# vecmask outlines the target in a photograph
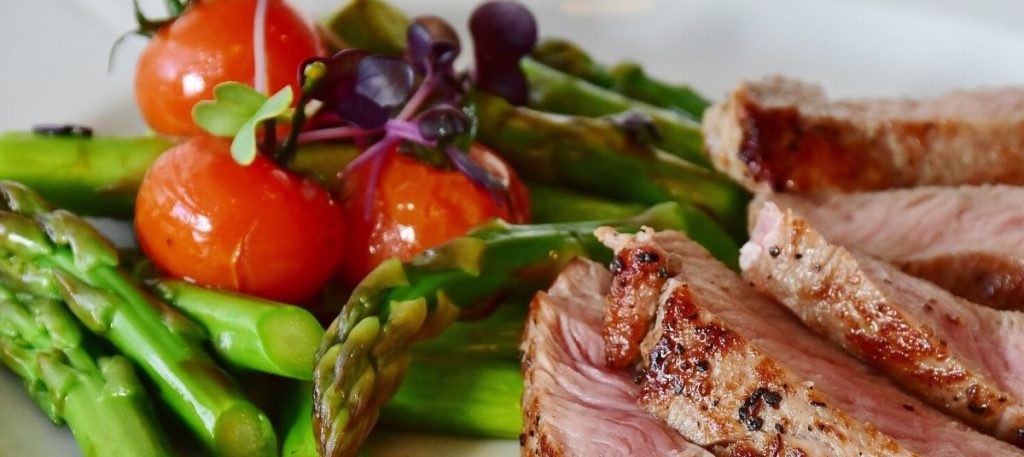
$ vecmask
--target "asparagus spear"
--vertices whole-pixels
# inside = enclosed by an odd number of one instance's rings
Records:
[[[202,441],[219,455],[228,456],[272,455],[277,452],[275,435],[266,416],[244,398],[229,376],[213,363],[198,345],[203,336],[202,330],[175,311],[148,296],[118,266],[118,255],[114,247],[83,220],[63,210],[49,210],[49,206],[38,194],[19,184],[0,180],[0,193],[4,198],[5,210],[0,211],[0,244],[16,258],[25,274],[11,282],[17,286],[26,277],[39,281],[39,289],[50,288],[50,296],[56,295],[63,299],[74,314],[89,330],[109,340],[118,350],[142,369],[154,383],[164,399]]]
[[[617,82],[611,72],[602,65],[594,60],[587,52],[568,40],[548,38],[539,42],[531,52],[531,57],[538,62],[551,68],[576,77],[602,88],[616,91]]]
[[[519,345],[528,308],[527,300],[513,300],[499,304],[486,318],[475,320],[460,320],[456,322],[435,338],[431,338],[417,343],[412,348],[417,355],[429,359],[441,357],[447,357],[461,360],[466,359],[480,359],[508,361],[519,363]]]
[[[68,137],[41,135],[27,132],[8,132],[0,134],[0,179],[16,181],[37,189],[39,193],[59,206],[86,215],[131,218],[136,194],[145,173],[160,154],[172,145],[169,141],[153,137]],[[355,146],[347,143],[320,143],[301,146],[290,166],[299,172],[318,179],[331,189],[338,184],[337,172],[353,159],[359,152]]]
[[[405,381],[381,411],[381,424],[401,429],[483,438],[514,439],[522,431],[520,402],[524,381],[517,361],[483,358],[452,361],[449,354],[443,358],[422,356],[418,351],[406,372]],[[284,423],[282,457],[319,457],[313,426],[313,402],[311,383],[298,383],[286,394],[281,423]]]
[[[631,111],[636,111],[648,116],[657,127],[659,139],[656,144],[665,151],[701,167],[710,168],[711,164],[703,150],[703,141],[699,125],[694,120],[674,112],[631,99],[568,74],[556,70],[529,58],[524,58],[520,65],[528,79],[530,92],[528,104],[530,108],[564,114],[593,117],[606,116]]]
[[[328,457],[353,456],[377,420],[380,408],[395,392],[409,363],[411,343],[435,334],[449,325],[463,309],[470,307],[509,287],[537,289],[546,285],[568,261],[577,255],[608,262],[611,253],[594,239],[591,232],[601,224],[596,222],[555,225],[516,226],[497,221],[441,246],[427,251],[405,264],[393,259],[382,263],[357,287],[337,318],[330,326],[320,347],[314,375],[314,428],[320,453]],[[622,231],[636,231],[642,224],[660,228],[686,229],[672,224],[678,222],[678,205],[669,203],[655,208],[632,220],[613,224]]]
[[[35,400],[56,424],[67,423],[85,457],[128,457],[167,456],[171,454],[165,438],[155,422],[148,399],[129,362],[120,356],[96,357],[96,351],[86,348],[80,325],[60,303],[53,300],[20,296],[0,281],[0,359],[25,380],[25,384]]]
[[[145,172],[156,158],[171,145],[168,141],[152,137],[124,138],[95,138],[48,136],[25,132],[10,132],[0,135],[0,179],[14,180],[36,188],[43,195],[62,207],[73,208],[83,214],[122,217],[131,217],[137,189]]]
[[[522,429],[520,400],[522,395],[523,380],[518,362],[505,360],[475,359],[428,358],[417,353],[408,369],[403,383],[394,396],[382,409],[381,423],[390,427],[485,438],[514,439],[520,434]]]
[[[692,204],[706,211],[738,240],[746,235],[746,206],[750,195],[728,178],[716,172],[695,167],[658,151],[629,144],[622,134],[605,121],[583,117],[554,115],[526,108],[512,106],[500,98],[480,93],[475,100],[479,121],[478,137],[481,141],[502,153],[523,177],[538,183],[555,184],[627,201],[650,205],[666,201],[676,201],[682,204]]]
[[[283,426],[281,432],[283,436],[281,457],[320,457],[313,429],[313,406],[312,383],[308,382],[296,382],[285,392],[280,421]]]
[[[608,69],[596,62],[584,51],[569,41],[557,39],[549,39],[539,43],[532,53],[533,58],[539,62],[552,68],[585,80],[597,86],[617,92],[627,97],[659,107],[671,109],[693,119],[700,120],[705,110],[711,103],[689,87],[669,84],[649,77],[639,65],[632,63],[624,63]]]
[[[311,380],[316,349],[325,332],[317,320],[307,311],[302,308],[230,292],[209,289],[182,281],[170,280],[154,280],[154,291],[167,302],[204,328],[217,354],[237,367],[302,380]]]
[[[347,48],[359,48],[374,53],[390,55],[401,54],[406,47],[406,31],[409,19],[401,10],[383,0],[353,0],[324,19],[320,25],[327,42],[336,51]]]
[[[539,184],[529,184],[531,208],[531,222],[540,223],[569,222],[591,220],[608,220],[623,219],[641,213],[644,209],[643,205],[608,200],[582,193]]]

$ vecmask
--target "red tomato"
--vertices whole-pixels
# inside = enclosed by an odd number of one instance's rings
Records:
[[[220,287],[291,303],[301,303],[311,298],[334,274],[342,257],[345,228],[341,209],[324,189],[281,168],[261,155],[249,166],[237,165],[230,156],[230,140],[204,136],[198,136],[165,152],[145,174],[136,202],[135,227],[142,250],[165,272],[206,285]]]
[[[392,151],[382,166],[369,215],[365,212],[365,201],[371,165],[366,165],[346,179],[343,200],[349,228],[346,260],[342,268],[344,279],[349,285],[355,285],[378,264],[391,257],[407,260],[425,250],[462,235],[475,226],[495,218],[500,218],[517,223],[527,222],[529,215],[529,199],[526,187],[507,163],[492,151],[480,145],[474,145],[470,150],[471,157],[503,181],[509,191],[511,199],[510,205],[498,205],[490,194],[459,171],[440,169],[409,156]]]
[[[192,2],[182,15],[155,35],[141,54],[136,70],[135,97],[144,119],[158,133],[174,136],[195,135],[203,132],[192,120],[191,110],[198,101],[211,99],[214,86],[224,81],[236,81],[253,85],[255,69],[254,62],[253,29],[256,0],[204,0]],[[297,74],[300,64],[306,59],[323,53],[318,39],[308,24],[282,0],[268,0],[266,26],[267,89],[271,94],[290,84],[295,94],[299,93]]]

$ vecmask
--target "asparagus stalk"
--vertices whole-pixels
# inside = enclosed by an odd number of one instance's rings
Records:
[[[168,445],[153,417],[152,407],[130,363],[122,357],[95,357],[95,351],[86,348],[80,325],[58,301],[20,296],[0,282],[0,359],[23,378],[30,394],[56,424],[67,422],[85,457],[154,457],[171,455]]]
[[[347,48],[359,48],[373,53],[390,55],[401,54],[406,47],[406,32],[409,19],[401,10],[383,0],[353,0],[324,19],[319,25],[329,45],[336,51]]]
[[[633,146],[607,121],[583,117],[554,115],[526,108],[512,106],[500,98],[480,93],[475,100],[479,121],[478,137],[482,142],[501,152],[522,176],[537,183],[554,184],[617,199],[648,205],[669,201],[695,205],[708,213],[738,240],[746,235],[746,206],[750,194],[728,178],[716,172],[698,168],[656,150]]]
[[[381,411],[381,423],[386,426],[400,429],[480,438],[515,439],[522,430],[520,402],[523,386],[523,380],[518,362],[505,360],[475,359],[454,361],[447,359],[424,357],[417,353],[410,364],[405,375],[405,381]],[[281,423],[285,424],[282,457],[319,457],[312,421],[313,405],[312,389],[310,383],[299,383],[287,393],[284,412]]]
[[[432,358],[416,353],[403,382],[394,396],[382,409],[381,423],[394,428],[487,438],[512,439],[518,437],[522,429],[520,401],[524,384],[520,367],[517,361],[482,359],[453,359],[447,356]]]
[[[145,172],[157,157],[171,145],[167,140],[151,137],[125,138],[95,138],[48,136],[24,132],[0,133],[0,179],[14,180],[36,188],[44,196],[62,207],[73,208],[83,214],[104,216],[127,217],[132,216],[136,192]]]
[[[9,132],[0,134],[0,179],[16,181],[37,189],[39,193],[59,206],[84,215],[129,218],[133,215],[135,197],[145,173],[160,154],[173,144],[165,140],[154,137],[69,137],[41,135],[27,132]],[[295,170],[319,180],[331,189],[338,184],[337,172],[353,159],[359,152],[355,146],[347,143],[321,143],[301,146],[290,166]]]
[[[485,360],[519,362],[519,345],[529,304],[519,300],[501,303],[485,318],[477,320],[460,320],[456,322],[435,338],[431,338],[417,343],[412,348],[417,355],[426,359],[445,357],[460,360]],[[464,367],[460,369],[472,369],[472,367]]]
[[[519,341],[527,308],[523,302],[502,303],[488,316],[482,320],[456,322],[437,337],[418,343],[413,347],[414,357],[403,383],[394,396],[381,410],[381,419],[384,424],[414,430],[487,438],[515,438],[521,430],[519,403],[522,389],[522,379],[519,366]],[[285,428],[280,433],[284,437],[282,455],[286,457],[319,457],[312,425],[313,404],[311,383],[297,383],[286,392],[281,421]]]
[[[643,205],[613,201],[587,194],[539,184],[529,184],[529,190],[531,199],[531,220],[535,223],[547,223],[568,222],[592,220],[614,220],[627,218],[641,213],[645,209]]]
[[[520,401],[524,382],[518,362],[485,358],[453,361],[450,357],[424,357],[418,351],[405,373],[405,381],[381,411],[381,424],[392,428],[480,438],[515,439],[522,430]],[[281,423],[286,426],[281,432],[284,437],[282,452],[283,457],[319,457],[312,421],[313,405],[312,388],[309,383],[299,383],[287,393]]]
[[[652,78],[646,74],[642,66],[634,63],[622,63],[612,68],[612,73],[616,80],[618,91],[628,97],[678,112],[697,120],[702,120],[704,112],[712,103],[687,85],[671,85]]]
[[[203,331],[172,309],[151,298],[119,268],[117,250],[83,220],[63,210],[48,210],[49,206],[38,194],[19,184],[3,180],[0,184],[0,194],[4,196],[5,210],[0,212],[3,228],[0,232],[0,245],[9,250],[31,278],[43,278],[40,286],[50,285],[51,293],[63,299],[74,314],[89,330],[109,340],[119,351],[143,370],[154,383],[164,399],[202,441],[220,456],[255,456],[276,454],[275,435],[266,416],[244,398],[229,376],[212,362],[199,346]],[[14,278],[13,284],[24,283],[20,278]]]
[[[549,39],[539,43],[532,53],[532,57],[539,62],[552,68],[587,81],[597,86],[614,91],[627,97],[656,106],[673,110],[692,119],[700,120],[705,110],[711,103],[689,87],[680,85],[672,85],[649,77],[640,65],[632,63],[624,63],[608,69],[596,62],[584,51],[569,41],[557,39]]]
[[[656,144],[665,151],[701,167],[710,168],[711,164],[703,150],[703,140],[699,125],[693,120],[678,113],[631,99],[568,74],[556,70],[529,58],[524,58],[520,65],[528,78],[530,91],[528,104],[531,108],[563,114],[592,117],[606,116],[631,111],[636,111],[647,115],[657,127],[659,139]]]
[[[395,392],[409,363],[411,343],[439,333],[453,321],[462,309],[469,308],[510,287],[535,290],[546,285],[568,261],[578,255],[608,262],[611,253],[593,237],[592,231],[601,224],[596,222],[555,225],[516,226],[497,221],[441,246],[427,251],[405,264],[394,259],[382,263],[357,287],[337,318],[330,326],[320,347],[314,374],[314,429],[321,455],[328,457],[353,456],[377,420],[382,406]],[[670,203],[655,208],[629,221],[611,224],[623,231],[635,231],[642,225],[665,229],[682,227],[665,225],[680,221],[675,217],[678,206]]]
[[[602,65],[594,60],[587,52],[568,40],[548,38],[541,41],[537,44],[531,53],[531,57],[538,62],[551,68],[584,80],[594,85],[605,89],[616,90],[617,82],[611,72]]]
[[[285,393],[280,422],[284,426],[281,432],[283,436],[282,457],[320,457],[313,429],[313,406],[312,383],[306,382],[294,383]]]
[[[220,357],[237,367],[302,380],[311,380],[316,349],[325,331],[311,313],[302,308],[230,292],[209,289],[182,281],[170,280],[154,281],[154,289],[160,297],[205,329],[215,351]]]

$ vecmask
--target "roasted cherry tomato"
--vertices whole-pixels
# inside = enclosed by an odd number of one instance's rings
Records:
[[[291,303],[301,303],[311,298],[334,274],[342,257],[345,232],[342,209],[322,187],[279,167],[269,159],[259,155],[249,166],[238,165],[229,154],[230,140],[198,136],[165,152],[145,174],[136,203],[135,226],[140,245],[146,254],[166,273],[200,283]]]
[[[158,133],[174,136],[201,134],[201,129],[192,122],[191,111],[197,101],[211,99],[214,86],[224,81],[236,81],[253,85],[255,71],[253,37],[254,17],[257,0],[205,0],[192,2],[182,15],[157,33],[143,51],[138,62],[135,83],[135,97],[144,119]],[[268,0],[265,25],[266,41],[267,90],[272,93],[288,85],[298,94],[297,71],[304,60],[322,53],[318,38],[308,24],[282,0]]]
[[[383,165],[372,197],[371,210],[367,213],[365,204],[372,165],[365,165],[346,179],[342,196],[350,231],[342,270],[345,281],[354,286],[371,270],[381,262],[392,257],[407,260],[426,249],[463,235],[473,227],[494,218],[500,218],[517,223],[527,222],[529,215],[528,190],[508,164],[492,151],[480,145],[474,145],[470,152],[471,157],[501,180],[509,191],[510,204],[499,204],[490,193],[476,184],[459,171],[442,169],[407,155],[392,151]]]

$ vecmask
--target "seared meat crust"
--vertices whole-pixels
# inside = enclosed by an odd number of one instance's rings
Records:
[[[987,183],[1024,184],[1024,88],[1008,88],[958,92],[930,100],[887,99],[830,101],[819,86],[780,77],[742,84],[724,101],[709,108],[704,117],[703,128],[707,150],[717,168],[739,180],[752,190],[770,190],[792,192],[840,191],[844,192],[930,185],[982,184]]]

